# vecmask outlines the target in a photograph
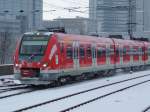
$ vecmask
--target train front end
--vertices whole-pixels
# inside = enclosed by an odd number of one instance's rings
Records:
[[[21,81],[22,84],[35,85],[42,85],[51,83],[50,80],[51,80],[55,77],[51,76],[51,78],[48,73],[43,71],[46,71],[50,66],[48,56],[49,55],[48,53],[50,49],[49,47],[49,43],[51,39],[53,34],[50,32],[44,32],[46,33],[40,32],[36,32],[34,33],[25,33],[22,38],[18,46],[17,46],[14,58],[14,66],[15,78]]]

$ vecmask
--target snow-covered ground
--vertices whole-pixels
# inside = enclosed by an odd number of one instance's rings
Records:
[[[102,85],[108,84],[114,82],[130,78],[137,76],[141,76],[143,75],[150,74],[150,70],[145,71],[133,73],[133,74],[122,74],[111,77],[95,79],[95,80],[86,81],[69,85],[64,86],[55,88],[51,88],[43,90],[41,90],[29,93],[3,99],[0,100],[0,111],[3,112],[9,112],[33,105],[63,96],[73,93],[79,92],[83,90],[85,90]],[[108,96],[104,98],[93,102],[75,109],[71,110],[71,112],[123,112],[140,112],[150,105],[150,82],[147,82],[147,83],[137,86],[113,95]],[[40,107],[34,108],[30,110],[26,110],[32,112],[57,112],[68,107],[85,101],[89,99],[91,99],[97,96],[114,91],[127,86],[130,85],[143,81],[147,79],[150,79],[150,76],[142,78],[133,81],[129,81],[127,84],[126,82],[109,87],[98,90],[93,91],[89,93],[83,94],[79,96],[73,97],[67,100],[67,99],[62,101],[56,102],[55,105],[49,104],[44,105]]]
[[[2,75],[4,76],[0,76],[0,86],[3,85],[10,85],[15,83],[16,85],[17,83],[20,84],[20,81],[16,80],[15,80],[13,75]]]
[[[148,83],[146,83],[133,88],[131,88],[127,90],[120,93],[115,94],[107,97],[103,99],[95,101],[84,106],[82,106],[78,108],[71,111],[72,112],[104,112],[141,112],[150,105],[150,82]]]

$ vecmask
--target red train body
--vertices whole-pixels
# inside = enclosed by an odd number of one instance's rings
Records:
[[[20,80],[24,84],[32,84],[34,85],[49,84],[54,81],[57,81],[61,79],[75,76],[91,74],[100,73],[105,71],[106,72],[117,69],[117,68],[121,68],[125,69],[131,67],[142,67],[146,65],[150,64],[150,43],[146,42],[133,41],[129,40],[114,39],[97,37],[87,36],[75,35],[59,33],[43,32],[33,32],[29,33],[25,33],[23,37],[17,46],[14,58],[14,65],[15,77]]]

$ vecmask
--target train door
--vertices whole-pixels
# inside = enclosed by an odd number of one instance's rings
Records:
[[[119,45],[115,45],[115,64],[120,64],[120,50]]]
[[[94,42],[92,45],[92,69],[95,71],[97,65],[97,61],[96,58],[97,60],[96,53],[96,44]]]
[[[64,56],[64,68],[67,69],[73,69],[73,47],[72,43],[66,43],[64,46],[64,53],[65,51]]]
[[[110,45],[109,55],[110,57],[110,64],[115,64],[115,59],[116,61],[115,54],[115,49],[114,51],[115,47],[114,45]]]
[[[106,63],[106,45],[97,45],[97,65],[105,65]]]
[[[123,63],[129,63],[130,61],[130,53],[129,55],[130,47],[128,46],[124,46],[123,49]]]
[[[135,46],[133,48],[133,61],[135,62],[139,61],[139,47]]]
[[[79,46],[79,61],[80,67],[86,67],[86,57],[85,54],[86,56],[85,51],[86,44],[82,44],[82,42]]]
[[[148,59],[148,50],[147,46],[143,47],[142,48],[142,59],[145,63]]]
[[[86,62],[85,63],[87,67],[93,66],[92,65],[92,49],[91,44],[86,44],[86,48],[85,52],[86,50],[85,54],[86,52],[85,59],[86,57]]]
[[[78,74],[79,66],[79,42],[78,41],[74,41],[73,44],[73,57],[74,65],[74,69],[76,73],[76,76]]]

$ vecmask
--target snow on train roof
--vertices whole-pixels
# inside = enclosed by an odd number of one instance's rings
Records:
[[[33,32],[27,32],[23,34],[28,35],[44,35],[48,36],[54,33],[52,32],[40,32],[37,31]]]

